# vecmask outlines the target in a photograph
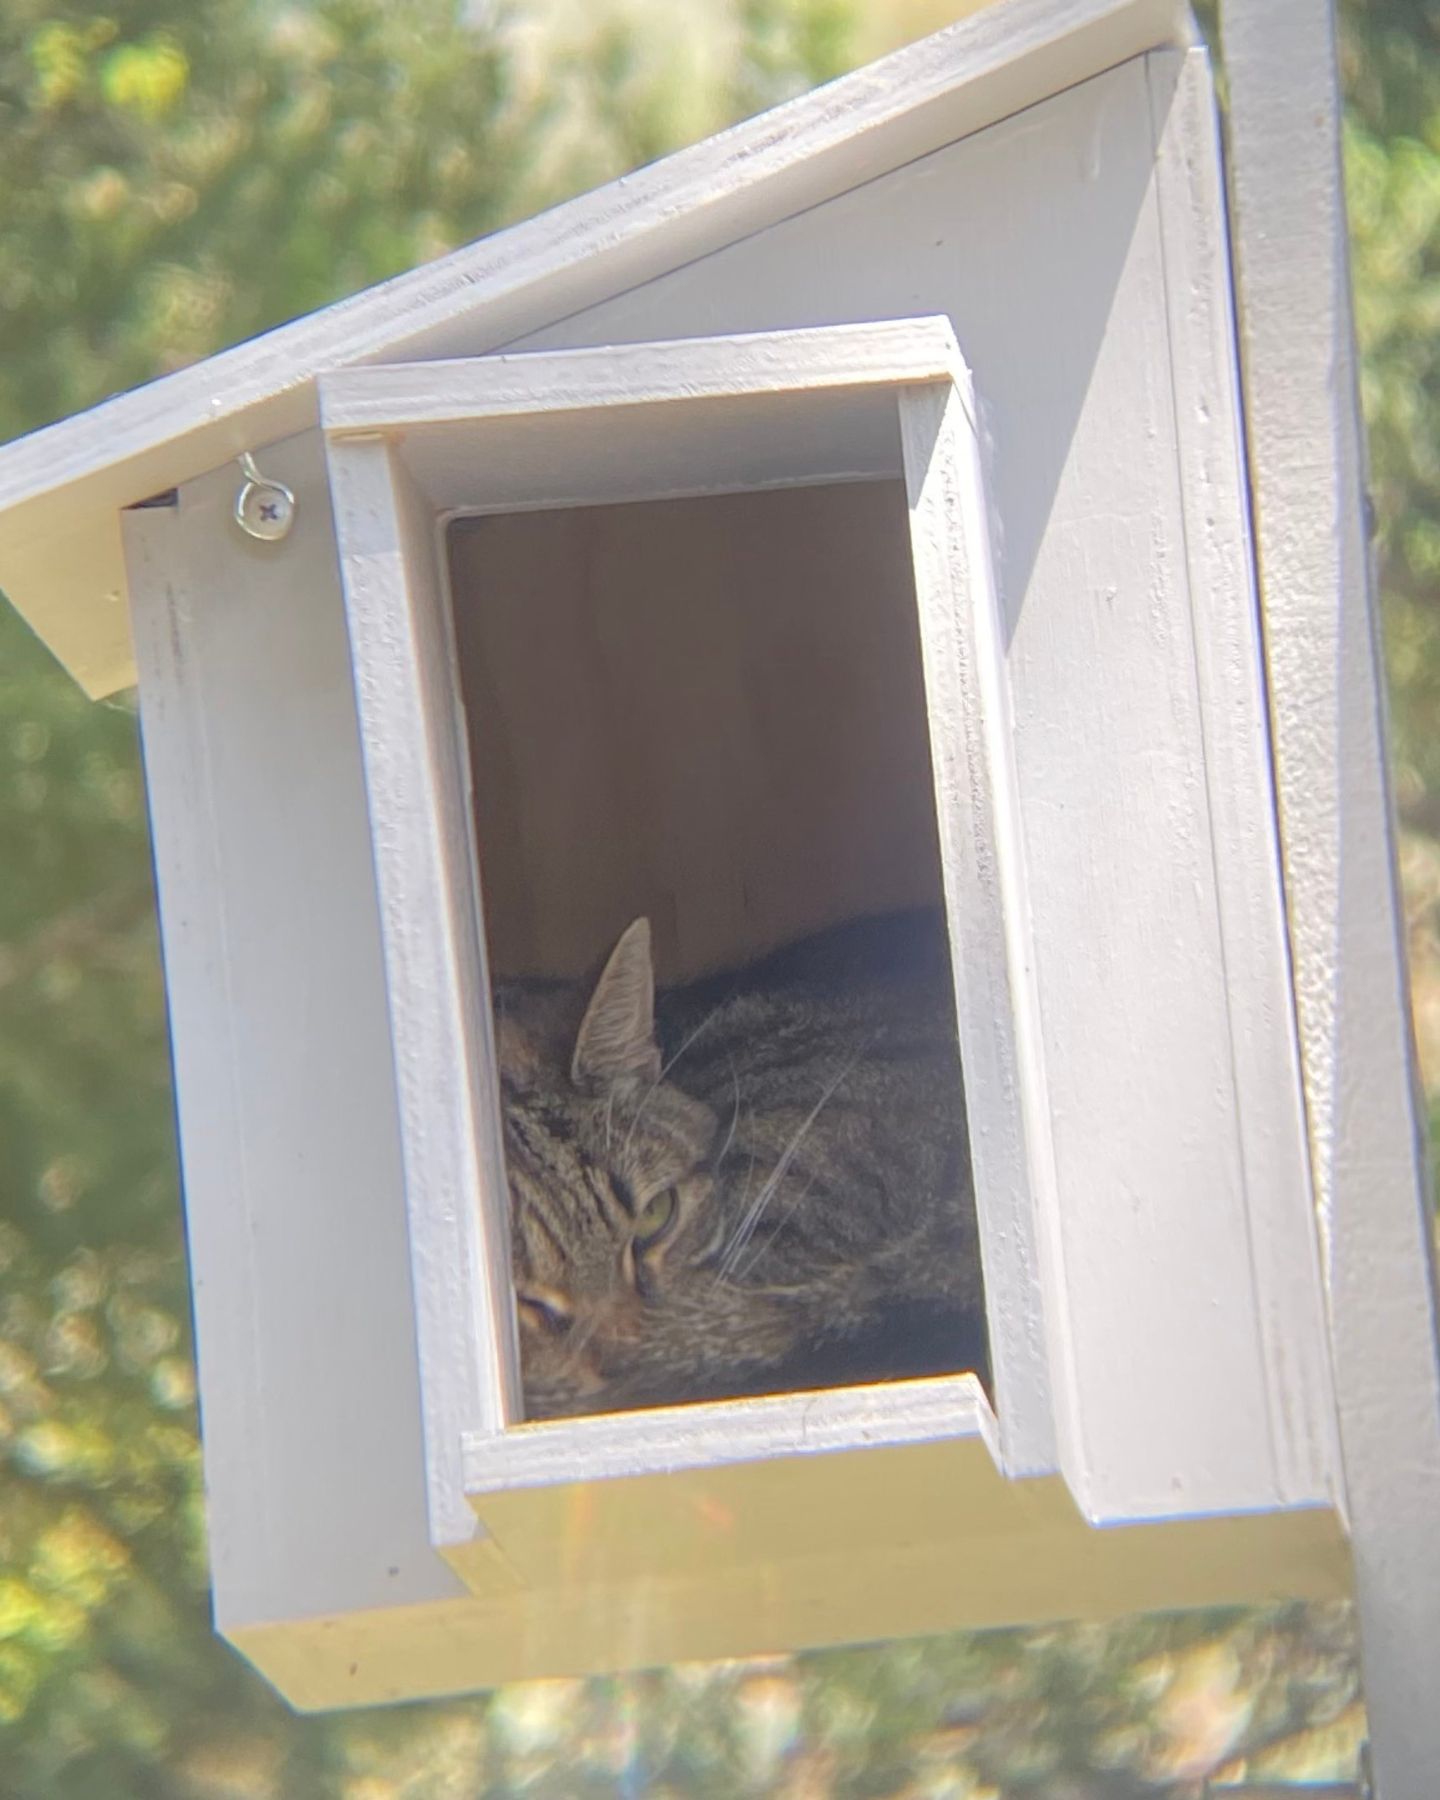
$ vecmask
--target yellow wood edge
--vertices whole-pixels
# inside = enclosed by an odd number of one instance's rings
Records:
[[[611,1540],[598,1519],[612,1580],[584,1579],[564,1538],[551,1539],[557,1555],[551,1585],[518,1587],[516,1561],[544,1553],[545,1531],[538,1522],[523,1544],[506,1513],[512,1545],[478,1542],[447,1557],[463,1578],[489,1591],[475,1597],[281,1624],[231,1627],[228,1638],[297,1707],[360,1706],[495,1687],[500,1683],[912,1636],[1071,1618],[1103,1620],[1133,1613],[1346,1597],[1350,1591],[1350,1553],[1337,1515],[1326,1508],[1101,1528],[1084,1525],[1058,1479],[1025,1483],[1028,1527],[997,1531],[994,1518],[975,1521],[953,1489],[951,1530],[942,1538],[897,1534],[842,1549],[838,1534],[811,1517],[818,1553],[701,1566],[654,1514]],[[627,1576],[622,1569],[649,1528],[658,1551],[670,1540],[670,1568]],[[803,1535],[804,1520],[776,1524],[776,1543]]]

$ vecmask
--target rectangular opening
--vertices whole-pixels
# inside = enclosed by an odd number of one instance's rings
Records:
[[[972,384],[947,319],[934,318],[352,370],[323,378],[321,403],[356,679],[390,1003],[420,1345],[432,1537],[460,1554],[479,1493],[634,1470],[743,1459],[741,1439],[781,1458],[894,1431],[982,1439],[1007,1473],[1055,1467],[1035,1187],[1048,1176],[1009,719]],[[540,1197],[537,1252],[512,1227],[512,1187]]]
[[[465,718],[499,1063],[526,1416],[533,1419],[989,1368],[974,1193],[968,1151],[905,483],[881,479],[454,517],[444,530],[459,690]]]

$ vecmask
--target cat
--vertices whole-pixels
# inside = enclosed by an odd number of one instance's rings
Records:
[[[589,994],[532,983],[496,991],[497,1036],[515,1287],[527,1418],[616,1410],[986,1366],[984,1304],[945,932],[936,915],[885,916],[825,933],[734,974],[656,993],[649,922],[637,918],[620,937]]]

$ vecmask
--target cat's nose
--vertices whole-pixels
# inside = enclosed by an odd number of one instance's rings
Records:
[[[557,1289],[547,1286],[529,1285],[516,1290],[517,1310],[522,1329],[550,1337],[559,1337],[569,1331],[574,1319],[574,1307],[570,1297]]]

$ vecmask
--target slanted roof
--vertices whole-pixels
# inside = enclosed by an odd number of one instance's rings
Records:
[[[1155,47],[1194,41],[1185,0],[1003,0],[928,39],[605,187],[0,449],[0,586],[86,691],[97,698],[134,682],[118,516],[120,511],[316,422],[315,376],[360,362],[481,354],[716,250]]]

